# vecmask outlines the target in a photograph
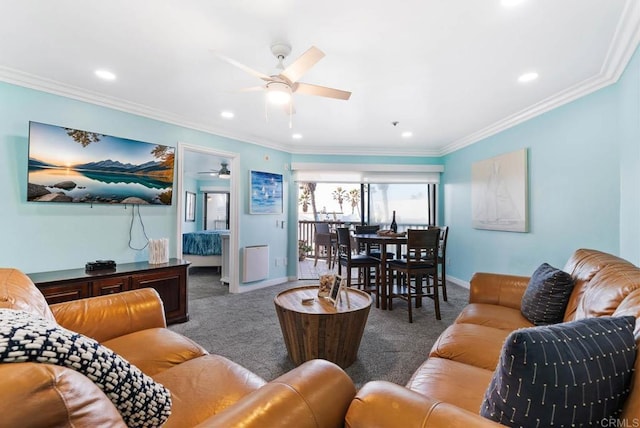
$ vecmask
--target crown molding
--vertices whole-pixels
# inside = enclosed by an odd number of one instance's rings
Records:
[[[254,138],[245,135],[231,134],[226,131],[188,120],[184,117],[172,114],[140,104],[131,102],[84,89],[6,67],[0,65],[0,80],[12,84],[104,107],[195,130],[217,135],[225,138],[257,145],[293,154],[321,154],[362,155],[362,149],[342,145],[332,146],[305,147],[300,145],[276,143],[272,141]],[[439,156],[439,150],[396,150],[394,156]],[[367,148],[367,155],[378,156],[389,156],[388,150]]]
[[[627,66],[634,52],[640,44],[640,0],[627,0],[624,7],[621,17],[598,75],[587,79],[571,87],[561,91],[531,106],[505,118],[469,135],[444,146],[438,155],[443,156],[466,147],[563,105],[617,82]]]
[[[395,146],[393,156],[413,156],[440,157],[461,149],[540,115],[614,83],[620,78],[633,54],[640,44],[640,0],[626,0],[621,17],[598,75],[587,79],[571,87],[557,93],[535,104],[496,122],[478,131],[445,145],[441,149],[431,150],[410,149],[400,150]],[[254,136],[235,134],[200,123],[191,121],[184,117],[136,103],[90,91],[49,79],[33,75],[6,67],[0,66],[0,80],[9,83],[137,115],[151,119],[223,137],[293,154],[361,155],[364,148],[348,147],[342,145],[309,147],[260,139]],[[389,156],[388,150],[367,148],[367,155],[376,156]]]
[[[112,109],[187,128],[212,134],[229,139],[245,142],[288,152],[287,146],[264,140],[257,140],[248,136],[233,135],[223,130],[189,120],[182,116],[172,114],[162,110],[152,108],[148,106],[109,96],[50,79],[34,75],[0,65],[0,81],[80,101]]]
[[[361,147],[347,146],[343,145],[311,147],[306,148],[301,146],[289,146],[287,151],[292,154],[321,155],[348,155],[361,156],[365,154],[368,156],[383,156],[387,157],[391,156],[426,157],[441,157],[441,150],[431,149],[402,149],[390,144],[393,151],[391,154],[389,148],[377,148],[364,145]]]

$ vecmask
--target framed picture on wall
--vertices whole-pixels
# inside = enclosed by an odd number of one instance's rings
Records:
[[[196,198],[196,194],[192,192],[186,191],[185,202],[185,222],[195,222],[195,214]]]
[[[527,162],[527,148],[519,150],[474,163],[472,165],[472,226],[477,229],[484,229],[515,232],[528,232],[528,185]]]
[[[255,171],[250,171],[250,195],[249,208],[250,214],[281,214],[283,211],[283,177],[281,174]]]

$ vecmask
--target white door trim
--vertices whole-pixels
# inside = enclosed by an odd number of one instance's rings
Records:
[[[238,153],[226,152],[222,150],[193,145],[178,141],[177,172],[178,193],[177,196],[177,246],[177,257],[182,257],[182,219],[180,213],[184,212],[184,168],[183,161],[185,151],[190,151],[229,158],[231,174],[229,192],[230,190],[230,204],[229,227],[230,231],[229,250],[229,289],[230,293],[240,293],[238,264],[239,258],[238,254],[239,242],[239,211],[240,213],[239,179],[237,175],[240,170],[240,158]]]

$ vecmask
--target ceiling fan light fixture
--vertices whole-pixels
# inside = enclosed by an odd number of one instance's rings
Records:
[[[271,104],[278,105],[284,105],[290,102],[291,98],[291,87],[287,84],[283,82],[273,81],[266,84],[267,91],[267,99]]]

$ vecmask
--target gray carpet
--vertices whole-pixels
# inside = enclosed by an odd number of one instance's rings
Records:
[[[224,356],[252,371],[266,380],[270,380],[292,369],[294,365],[288,358],[273,302],[275,295],[282,290],[314,281],[293,282],[240,294],[229,294],[227,287],[220,284],[218,274],[212,268],[190,268],[188,290],[190,322],[169,326],[171,330],[181,333],[197,342],[210,352]],[[372,307],[369,315],[356,362],[345,370],[358,388],[370,380],[385,380],[402,385],[406,384],[414,370],[425,360],[432,345],[437,337],[455,318],[468,301],[468,290],[450,283],[447,287],[448,302],[441,302],[442,321],[435,320],[432,301],[425,298],[422,308],[414,310],[414,324],[409,324],[405,301],[395,300],[393,311],[385,311]]]

